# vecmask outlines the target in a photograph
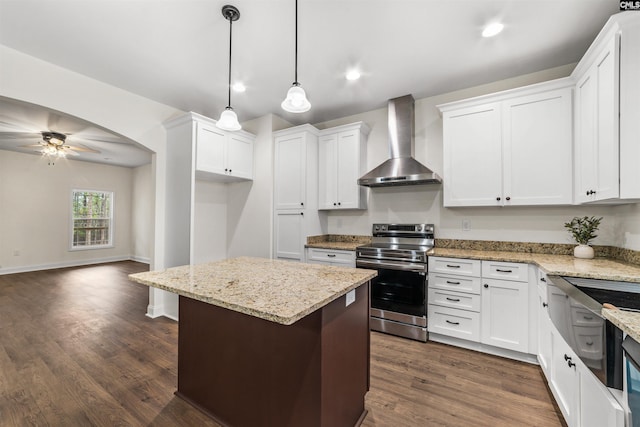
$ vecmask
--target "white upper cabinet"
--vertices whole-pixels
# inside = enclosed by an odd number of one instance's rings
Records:
[[[307,197],[308,159],[308,155],[315,161],[315,153],[309,152],[309,144],[316,148],[317,130],[310,132],[305,126],[294,128],[297,130],[292,132],[277,133],[275,139],[275,209],[304,209],[307,204]]]
[[[498,206],[571,204],[573,200],[572,171],[572,81],[567,78],[439,106],[443,113],[444,159],[444,206]]]
[[[253,151],[255,136],[244,131],[228,132],[218,129],[215,125],[215,120],[190,112],[165,124],[168,131],[168,144],[178,144],[177,138],[183,139],[191,145],[194,156],[193,168],[197,177],[204,180],[226,182],[253,180]]]
[[[501,121],[501,111],[499,103],[489,103],[479,106],[465,107],[443,113],[444,127],[444,174],[443,178],[444,200],[444,206],[492,206],[501,204],[502,190],[502,166]]]
[[[636,167],[640,159],[640,146],[637,142],[637,137],[640,133],[640,85],[637,80],[640,72],[640,17],[636,14],[622,13],[611,18],[577,66],[572,75],[576,80],[575,105],[575,199],[577,203],[596,202],[613,203],[640,198],[640,168]]]
[[[366,161],[366,141],[369,131],[366,124],[359,122],[351,124],[327,129],[321,131],[319,142],[319,152],[318,209],[366,209],[366,188],[358,185],[356,180],[365,173]]]

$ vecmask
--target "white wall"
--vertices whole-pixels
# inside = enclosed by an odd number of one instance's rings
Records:
[[[604,216],[598,237],[593,243],[601,245],[622,245],[619,216],[625,214],[624,226],[629,227],[633,223],[636,230],[627,234],[628,245],[638,245],[640,233],[637,208],[618,208],[603,206],[569,207],[523,207],[443,208],[442,203],[442,185],[421,185],[407,187],[375,188],[369,190],[369,208],[365,211],[334,211],[329,214],[328,225],[330,234],[353,234],[370,235],[373,222],[423,222],[436,224],[436,238],[520,241],[557,243],[571,243],[570,237],[562,225],[575,216],[591,215]],[[435,105],[567,76],[571,73],[574,64],[467,89],[417,100],[415,104],[415,158],[442,176],[443,169],[442,119]],[[368,171],[388,158],[387,108],[317,124],[317,128],[325,128],[358,121],[363,121],[371,127],[368,143]],[[462,219],[469,219],[470,231],[462,231]]]
[[[196,180],[194,192],[193,251],[191,262],[196,264],[223,259],[227,258],[227,199],[228,189],[226,184],[222,183]]]
[[[28,102],[80,118],[110,130],[132,140],[153,151],[153,176],[156,207],[164,206],[165,200],[164,194],[166,167],[166,133],[161,123],[182,113],[178,110],[57,66],[7,47],[0,44],[0,96]],[[154,208],[154,229],[152,263],[152,268],[164,268],[164,239],[165,229],[164,209]]]
[[[640,251],[640,204],[632,204],[628,205],[622,205],[615,208],[614,211],[620,220],[616,231],[616,235],[619,241],[618,246],[629,249]]]
[[[153,231],[154,199],[152,171],[152,164],[148,164],[132,169],[131,227],[131,254],[132,258],[138,261],[148,263],[150,262],[153,249]]]
[[[64,159],[57,159],[54,167],[49,165],[47,159],[41,156],[0,150],[0,205],[3,209],[0,224],[0,259],[1,271],[7,272],[47,268],[129,258],[131,253],[131,217],[132,169]],[[114,247],[110,248],[75,251],[70,251],[71,220],[71,193],[73,189],[114,191]]]

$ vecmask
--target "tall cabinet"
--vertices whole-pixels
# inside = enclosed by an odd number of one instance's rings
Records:
[[[612,17],[576,67],[572,75],[576,80],[575,107],[575,126],[576,130],[575,151],[575,196],[578,203],[640,199],[640,170],[637,166],[640,156],[640,145],[637,138],[640,133],[640,85],[637,80],[640,72],[640,18],[637,14],[623,13]]]
[[[306,237],[311,235],[327,234],[326,214],[318,210],[318,139],[321,131],[308,124],[274,132],[275,157],[274,164],[274,258],[303,261]]]

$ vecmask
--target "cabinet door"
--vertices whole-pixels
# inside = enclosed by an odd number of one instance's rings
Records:
[[[253,153],[254,143],[252,139],[245,136],[231,133],[228,137],[227,158],[228,173],[235,177],[250,179],[253,179]]]
[[[303,260],[303,234],[304,216],[302,211],[292,211],[284,211],[276,212],[275,219],[275,250],[276,258]]]
[[[339,209],[353,209],[360,208],[360,186],[356,183],[359,177],[360,153],[360,133],[357,129],[350,131],[346,131],[338,133],[337,150],[337,201]]]
[[[502,148],[500,103],[494,103],[485,105],[445,112],[443,116],[444,160],[444,172],[443,183],[445,207],[462,206],[493,206],[502,205]]]
[[[551,380],[549,384],[558,405],[567,423],[568,427],[578,427],[577,413],[579,379],[575,363],[577,358],[560,334],[553,330],[553,346],[551,364]]]
[[[198,123],[196,141],[197,146],[196,157],[196,170],[201,171],[225,175],[227,173],[226,169],[226,133],[214,126],[205,125]]]
[[[504,197],[505,205],[538,205],[571,204],[573,200],[572,119],[572,88],[565,88],[508,100],[503,103],[504,183]]]
[[[528,283],[503,280],[483,279],[481,320],[482,324],[481,333],[481,339],[482,343],[526,353],[528,349]]]
[[[276,139],[275,170],[275,209],[303,209],[306,201],[306,140],[304,132],[299,134],[284,136]]]
[[[546,299],[546,288],[544,294],[538,293],[538,348],[537,355],[540,366],[548,380],[551,376],[550,366],[552,354],[553,337],[551,327],[551,322],[548,315]]]
[[[619,143],[618,112],[619,68],[617,52],[619,39],[616,35],[600,54],[584,76],[578,80],[576,87],[576,110],[575,169],[576,191],[575,198],[577,202],[584,202],[616,198],[619,194]]]
[[[612,427],[624,427],[624,412],[622,408],[612,395],[610,391],[594,376],[592,372],[585,368],[581,364],[580,381],[580,416],[578,424],[582,427],[599,427],[603,426]]]
[[[338,134],[332,134],[323,136],[319,138],[319,175],[318,179],[319,201],[319,209],[332,209],[337,208],[338,195],[337,194],[338,182]]]

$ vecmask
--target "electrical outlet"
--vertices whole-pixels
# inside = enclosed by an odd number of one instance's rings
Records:
[[[470,221],[467,219],[463,219],[462,222],[462,230],[465,231],[469,231],[470,229]]]

